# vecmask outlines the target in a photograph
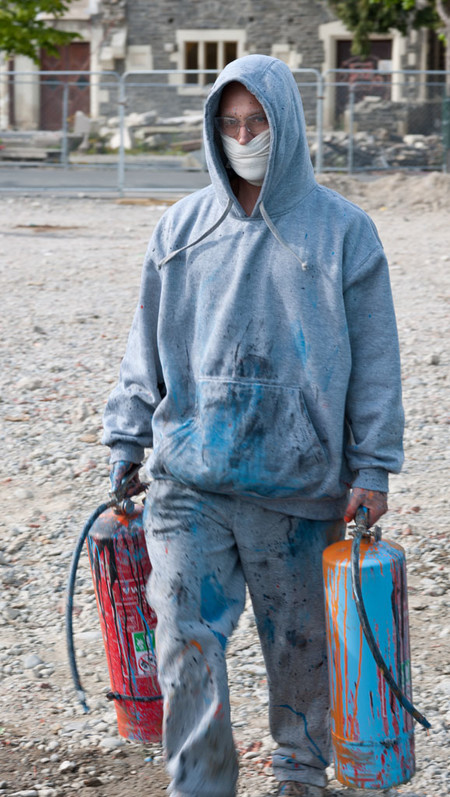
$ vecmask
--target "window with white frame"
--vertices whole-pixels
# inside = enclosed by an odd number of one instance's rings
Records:
[[[243,55],[246,35],[244,30],[236,29],[188,29],[176,31],[177,47],[176,61],[178,69],[187,70],[214,70],[208,74],[185,74],[181,82],[191,84],[195,86],[204,86],[213,82],[218,73],[230,62]]]

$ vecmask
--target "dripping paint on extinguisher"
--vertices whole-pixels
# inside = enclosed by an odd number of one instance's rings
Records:
[[[409,780],[415,772],[413,719],[395,698],[377,665],[363,633],[352,592],[351,569],[351,540],[345,540],[328,547],[323,556],[330,686],[331,726],[337,779],[345,785],[362,788],[389,788]],[[408,698],[412,697],[405,555],[401,546],[390,542],[365,539],[361,542],[360,573],[364,603],[376,641],[392,675]]]
[[[155,741],[161,739],[162,715],[162,703],[158,681],[155,650],[155,638],[156,616],[146,600],[146,585],[151,569],[146,548],[142,520],[142,508],[136,504],[135,511],[129,515],[110,509],[99,516],[89,533],[87,543],[110,679],[112,694],[116,695],[115,704],[119,733],[126,738],[142,742]]]

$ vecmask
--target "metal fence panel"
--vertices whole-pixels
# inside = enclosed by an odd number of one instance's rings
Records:
[[[91,147],[90,134],[91,124],[88,113],[84,114],[84,127],[79,128],[77,111],[80,97],[87,94],[87,111],[92,100],[98,105],[100,98],[105,95],[111,96],[115,107],[118,107],[120,76],[113,72],[71,71],[0,71],[0,189],[8,191],[64,191],[71,193],[82,190],[117,191],[117,156],[114,156],[107,170],[98,168],[91,157],[84,163],[84,157]]]
[[[404,169],[415,170],[446,170],[446,149],[445,135],[446,91],[445,72],[433,71],[421,71],[385,72],[371,70],[365,73],[361,70],[332,70],[325,75],[325,91],[329,113],[328,129],[323,133],[323,168],[328,171],[345,170],[349,172],[358,171],[383,171]]]
[[[217,73],[210,70],[161,70],[130,72],[119,75],[113,72],[21,72],[0,70],[0,190],[37,190],[133,192],[187,192],[207,184],[202,141],[202,121],[204,104]],[[323,76],[315,69],[292,70],[302,96],[312,161],[316,171],[382,171],[403,169],[446,170],[450,148],[450,97],[446,96],[446,72],[438,71],[329,70]],[[37,128],[46,108],[52,111],[48,130],[26,130],[27,124],[23,119],[23,92],[42,110],[33,123]],[[74,112],[80,99],[89,95],[92,115]],[[14,160],[14,148],[22,150],[19,160]]]

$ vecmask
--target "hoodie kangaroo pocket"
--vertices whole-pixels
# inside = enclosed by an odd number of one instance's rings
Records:
[[[300,388],[252,382],[203,378],[197,384],[195,415],[164,440],[158,450],[158,467],[183,483],[210,491],[274,498],[289,497],[297,493],[307,496],[315,495],[326,476],[327,459],[311,421]]]

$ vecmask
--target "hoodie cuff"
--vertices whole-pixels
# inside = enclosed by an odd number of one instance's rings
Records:
[[[389,475],[388,471],[382,468],[368,468],[366,469],[361,469],[352,485],[353,488],[357,487],[374,491],[384,492],[384,493],[388,492],[389,486]]]
[[[139,445],[121,442],[113,445],[111,449],[109,461],[112,464],[118,461],[124,461],[139,464],[143,461],[145,453],[145,449]]]

